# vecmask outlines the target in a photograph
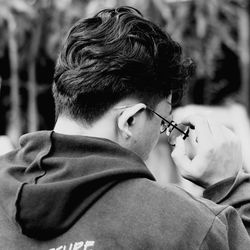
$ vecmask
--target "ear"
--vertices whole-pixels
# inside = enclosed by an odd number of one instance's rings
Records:
[[[146,109],[146,105],[142,103],[137,103],[139,104],[136,104],[123,110],[123,111],[118,118],[118,122],[117,122],[120,133],[127,139],[132,136],[131,127],[134,125],[135,121],[135,116],[139,114],[142,110]]]

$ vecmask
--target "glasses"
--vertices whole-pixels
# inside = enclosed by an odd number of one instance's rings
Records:
[[[162,119],[160,130],[160,134],[166,133],[164,134],[166,134],[168,138],[168,142],[171,146],[175,146],[175,141],[177,137],[182,136],[183,141],[184,140],[188,137],[189,137],[189,131],[190,127],[183,124],[178,124],[172,120],[170,121],[167,120],[159,114],[152,109],[146,106],[147,111],[148,110],[157,116]],[[131,107],[133,105],[130,105],[126,106],[116,107],[116,109],[120,109],[127,108]]]
[[[177,137],[182,136],[182,139],[185,140],[189,135],[189,131],[190,127],[183,124],[178,124],[172,120],[170,121],[169,121],[164,118],[159,114],[152,109],[148,107],[145,108],[162,119],[161,127],[160,128],[160,132],[161,134],[165,133],[168,137],[168,141],[170,145],[175,146],[175,141]]]

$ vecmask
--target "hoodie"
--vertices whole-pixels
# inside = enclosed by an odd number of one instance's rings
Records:
[[[170,186],[163,188],[159,187],[143,162],[137,155],[113,142],[105,139],[91,137],[62,135],[51,131],[42,131],[25,135],[20,138],[20,147],[0,158],[0,249],[48,249],[53,250],[100,249],[229,249],[250,249],[249,237],[236,211],[232,207],[218,205],[205,199],[196,199],[178,187]]]

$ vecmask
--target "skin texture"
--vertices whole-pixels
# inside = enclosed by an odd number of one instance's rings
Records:
[[[232,177],[236,175],[242,167],[242,155],[240,141],[232,131],[220,124],[205,118],[199,115],[192,115],[181,120],[182,123],[195,125],[195,129],[190,134],[190,136],[187,141],[183,141],[181,138],[177,138],[175,147],[171,155],[182,176],[187,179],[205,188],[223,180]]]
[[[54,129],[55,132],[72,135],[78,135],[98,137],[111,140],[132,151],[139,155],[144,161],[148,158],[149,154],[158,142],[160,131],[161,119],[156,116],[149,117],[145,111],[146,105],[133,98],[126,98],[116,104],[114,108],[110,109],[105,115],[91,126],[87,125],[64,116],[59,116]],[[171,105],[169,104],[171,100],[171,96],[159,102],[154,111],[164,115],[164,118],[168,118],[171,111]],[[129,107],[120,109],[119,107],[125,107],[123,106]]]
[[[118,134],[117,138],[118,138],[117,142],[121,145],[137,153],[144,161],[148,159],[150,153],[153,149],[159,140],[160,132],[161,119],[154,115],[150,118],[145,111],[145,105],[143,108],[136,113],[132,118],[132,122],[129,127],[129,130],[131,134],[127,134],[127,139],[126,134],[122,136]],[[169,103],[170,97],[166,100],[162,100],[155,108],[155,112],[162,114],[167,119],[170,114],[171,110],[171,106]],[[118,129],[123,133],[126,123],[122,123],[124,124]],[[136,107],[132,107],[133,110]],[[130,119],[128,117],[127,121]]]
[[[183,107],[180,107],[174,110],[174,119],[178,121],[188,116],[196,114],[202,115],[206,117],[207,119],[215,121],[222,124],[232,130],[239,138],[241,143],[243,158],[243,166],[246,172],[250,173],[250,159],[249,155],[250,141],[250,121],[245,107],[242,105],[231,100],[227,100],[229,101],[219,106],[215,106],[211,107],[212,106],[198,105],[187,105]]]
[[[221,125],[205,118],[201,116],[194,115],[181,120],[180,122],[188,125],[192,124],[195,128],[190,134],[188,140],[183,141],[181,137],[177,137],[176,144],[171,155],[177,168],[183,177],[205,188],[218,182],[226,178],[234,177],[242,166],[242,156],[240,142],[233,132]],[[107,112],[96,122],[90,126],[65,116],[59,116],[55,126],[54,131],[59,133],[75,135],[90,136],[103,138],[111,140],[134,152],[145,161],[148,159],[149,155],[159,140],[161,120],[159,117],[154,115],[149,117],[145,111],[146,106],[138,100],[134,98],[126,98],[119,102]],[[170,120],[171,106],[171,95],[169,98],[161,100],[154,110],[165,118]]]

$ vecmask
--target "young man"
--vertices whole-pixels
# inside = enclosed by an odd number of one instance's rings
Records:
[[[154,24],[144,19],[137,10],[127,7],[121,7],[116,9],[103,10],[92,18],[78,21],[70,31],[58,59],[53,90],[55,100],[57,119],[54,131],[43,131],[25,135],[20,138],[20,148],[0,158],[0,249],[49,249],[53,250],[104,249],[249,249],[250,241],[245,226],[249,231],[249,177],[240,175],[241,155],[238,141],[230,131],[194,115],[181,122],[190,126],[189,132],[170,121],[171,105],[175,101],[177,92],[182,93],[190,68],[188,64],[182,62],[180,46]],[[158,185],[144,163],[150,152],[157,142],[160,132],[167,131],[173,149],[172,156],[182,175],[206,188],[204,196],[218,203],[225,203],[226,205],[218,205],[206,199],[196,199],[180,188],[173,186],[162,188]],[[235,205],[241,216],[232,208],[227,204]]]

